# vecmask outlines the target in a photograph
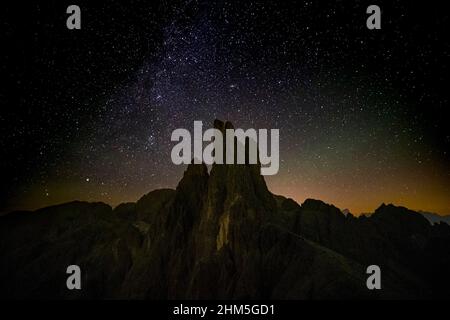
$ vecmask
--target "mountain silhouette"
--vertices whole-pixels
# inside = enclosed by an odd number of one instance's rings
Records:
[[[259,164],[227,165],[214,164],[209,173],[205,164],[190,164],[175,190],[161,189],[150,192],[134,203],[121,204],[114,209],[103,203],[72,202],[28,212],[16,212],[0,217],[0,296],[6,298],[119,299],[381,299],[442,298],[449,297],[450,280],[446,272],[450,267],[450,227],[444,223],[431,224],[420,214],[402,207],[382,204],[370,217],[355,217],[319,200],[308,199],[300,206],[294,200],[270,193],[260,172]],[[368,290],[366,286],[366,267],[374,264],[380,266],[382,273],[382,290]],[[66,285],[68,265],[79,265],[82,272],[82,290],[67,290]],[[222,130],[232,125],[216,120],[214,126]]]

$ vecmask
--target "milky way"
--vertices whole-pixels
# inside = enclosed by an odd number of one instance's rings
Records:
[[[448,18],[437,8],[407,7],[404,3],[382,4],[382,30],[369,30],[365,27],[367,2],[359,1],[352,5],[311,1],[276,2],[182,1],[149,5],[137,1],[125,5],[113,1],[99,7],[82,3],[82,31],[65,30],[65,4],[29,7],[27,12],[28,24],[18,26],[14,16],[21,14],[19,8],[10,8],[5,17],[7,50],[4,54],[4,72],[11,84],[2,95],[5,107],[2,113],[2,171],[5,177],[2,183],[2,210],[31,209],[72,200],[104,201],[113,205],[131,201],[156,188],[175,187],[186,167],[173,165],[170,158],[172,131],[177,128],[193,129],[193,120],[211,123],[216,118],[232,121],[237,128],[280,128],[280,172],[275,176],[266,178],[271,192],[291,197],[300,202],[307,198],[317,198],[357,213],[372,211],[383,202],[446,214],[450,212],[449,129],[444,125],[449,96],[444,84],[448,81]]]

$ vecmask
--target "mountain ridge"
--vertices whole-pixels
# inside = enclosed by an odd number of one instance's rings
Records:
[[[345,215],[336,207],[319,200],[307,199],[300,205],[291,199],[271,193],[260,173],[259,164],[226,165],[214,164],[209,173],[205,164],[190,164],[186,169],[176,189],[160,189],[149,192],[134,203],[121,204],[114,208],[103,203],[73,202],[40,209],[34,212],[9,214],[0,219],[0,296],[12,298],[87,299],[363,299],[400,299],[450,297],[450,284],[446,273],[450,265],[450,227],[443,223],[432,225],[419,213],[391,205],[381,205],[371,217]],[[72,264],[79,265],[82,271],[83,290],[67,290],[65,269]],[[382,290],[368,290],[366,286],[366,267],[375,264],[382,269]],[[232,125],[217,120],[214,125],[220,129]]]
[[[217,266],[217,260],[226,259],[229,269],[237,268],[246,269],[249,263],[245,256],[251,249],[245,249],[241,248],[242,242],[253,241],[247,238],[238,241],[238,247],[233,247],[231,251],[238,254],[232,259],[227,259],[222,256],[230,249],[230,231],[227,226],[227,222],[230,218],[229,214],[222,217],[209,217],[218,225],[214,231],[204,222],[194,226],[195,223],[189,223],[190,215],[194,213],[196,206],[200,200],[185,192],[190,190],[188,186],[194,183],[198,187],[199,176],[203,174],[207,177],[205,171],[187,169],[177,189],[158,189],[144,195],[135,203],[120,204],[114,208],[106,204],[97,202],[93,203],[81,201],[74,201],[45,208],[30,212],[21,212],[11,213],[0,218],[0,226],[5,225],[5,220],[25,220],[34,215],[36,219],[40,215],[54,216],[55,219],[61,218],[68,219],[76,217],[76,220],[89,219],[89,212],[101,220],[116,216],[119,221],[125,220],[132,221],[131,228],[135,229],[126,241],[120,240],[114,245],[119,247],[125,243],[129,246],[128,241],[134,241],[139,244],[139,248],[145,247],[145,242],[149,242],[149,238],[156,237],[157,233],[151,231],[159,228],[150,227],[156,225],[163,228],[162,217],[158,217],[156,213],[162,209],[172,205],[173,201],[184,203],[186,207],[175,209],[181,217],[185,218],[178,222],[173,224],[177,226],[172,233],[178,234],[180,238],[176,240],[176,244],[171,250],[185,241],[189,242],[189,250],[197,252],[201,256],[200,260],[206,259],[201,255],[216,257],[211,261],[203,262],[201,271],[196,271],[185,265],[183,261],[189,261],[189,257],[182,255],[180,259],[169,258],[177,267],[169,277],[183,278],[176,269],[195,273],[194,279],[189,280],[193,283],[178,283],[167,289],[165,283],[159,292],[154,292],[146,288],[135,287],[137,282],[142,282],[134,279],[140,279],[152,266],[143,261],[134,265],[128,249],[122,248],[123,252],[122,262],[118,265],[127,270],[126,278],[128,283],[123,284],[123,288],[113,293],[111,297],[142,298],[166,298],[161,292],[169,293],[169,297],[184,298],[186,295],[179,295],[180,290],[189,292],[188,297],[197,298],[213,297],[218,298],[228,298],[231,290],[245,290],[241,288],[228,288],[220,293],[212,293],[213,289],[204,289],[206,281],[203,273]],[[347,241],[342,238],[343,232],[336,232],[333,228],[358,221],[364,222],[374,220],[393,219],[387,213],[391,211],[397,213],[404,219],[405,209],[391,205],[382,205],[376,210],[377,214],[370,217],[354,217],[350,215],[345,216],[339,209],[320,200],[308,199],[301,204],[297,203],[292,199],[277,195],[273,197],[277,204],[277,210],[285,213],[279,223],[270,222],[254,233],[263,233],[264,241],[268,241],[269,235],[277,234],[277,241],[302,251],[314,250],[330,256],[337,261],[345,259],[345,264],[350,264],[353,268],[358,269],[359,282],[363,285],[365,275],[363,266],[360,261],[362,257],[356,254],[356,261],[351,251],[344,248],[338,243]],[[294,289],[287,288],[291,281],[285,279],[293,276],[287,276],[278,278],[280,288],[273,290],[271,298],[337,298],[332,294],[321,296],[322,293],[317,296],[310,291],[312,284],[294,285]],[[239,295],[230,297],[256,297],[261,298],[266,296],[258,294],[261,289],[258,281],[254,279],[249,285],[257,288],[249,295]],[[182,236],[187,232],[195,228],[198,232],[196,241]],[[323,283],[322,279],[311,278],[305,276],[302,280],[306,283],[314,282]],[[269,256],[276,255],[279,244],[272,243],[273,247],[268,251]],[[376,297],[376,293],[366,291],[362,297],[371,298]],[[344,284],[354,290],[355,282],[344,277],[350,284]],[[393,294],[393,297],[410,297],[407,290],[400,295]],[[235,207],[240,202],[239,198],[230,204],[230,208]],[[92,293],[89,298],[98,297],[105,298],[103,294],[99,296]],[[282,226],[293,225],[293,229],[289,230]],[[218,258],[214,251],[223,251]],[[356,290],[361,293],[363,289],[361,284]],[[210,241],[199,241],[203,237],[209,238]],[[24,297],[35,296],[29,291]],[[161,242],[158,255],[167,248],[163,250]],[[194,290],[194,286],[202,286],[201,290]],[[112,280],[121,276],[112,274]],[[209,208],[209,215],[214,213],[213,209]],[[210,197],[215,198],[214,192],[210,192]],[[22,297],[16,291],[13,296]],[[155,270],[155,274],[160,274],[161,270]],[[220,271],[225,273],[224,278],[228,278],[225,270]],[[194,243],[201,242],[200,248]],[[421,281],[415,279],[411,282],[416,286],[415,281]],[[238,236],[246,232],[238,231]],[[6,266],[2,265],[2,275]],[[68,293],[69,298],[73,298],[73,294]],[[259,269],[254,265],[248,268]],[[2,231],[2,240],[6,237]],[[269,270],[276,266],[268,266]],[[61,297],[59,292],[55,297]],[[424,224],[421,219],[419,225]],[[223,250],[224,245],[228,250]],[[67,294],[62,294],[63,299]],[[299,260],[293,260],[300,264]],[[240,253],[243,249],[245,254]],[[4,241],[3,243],[2,247],[4,251]],[[276,274],[283,272],[272,272]],[[388,276],[394,278],[393,274]],[[247,277],[245,274],[240,277]],[[171,219],[169,215],[166,219]],[[174,215],[172,219],[177,219]],[[9,226],[14,225],[9,222]],[[67,264],[72,263],[67,260]],[[288,265],[283,266],[288,269]],[[412,278],[416,276],[406,276]],[[298,215],[299,210],[302,214]],[[325,264],[321,261],[320,265]],[[62,284],[64,282],[61,276]],[[99,260],[92,257],[91,259]],[[132,287],[131,283],[135,283]],[[295,237],[296,239],[289,239]]]

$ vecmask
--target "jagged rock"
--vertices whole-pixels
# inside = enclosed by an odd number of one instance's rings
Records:
[[[11,298],[54,298],[77,299],[107,298],[170,299],[236,299],[240,298],[285,299],[400,298],[437,297],[448,296],[450,286],[447,274],[450,264],[450,227],[444,223],[432,225],[421,215],[405,208],[383,205],[370,217],[355,217],[321,201],[308,199],[301,206],[291,199],[271,194],[259,170],[259,164],[224,165],[214,163],[209,174],[205,164],[193,164],[188,166],[176,190],[164,189],[152,191],[134,203],[122,204],[115,208],[99,203],[74,202],[30,212],[19,212],[0,217],[0,296]],[[378,292],[369,291],[365,286],[366,266],[377,263],[382,268],[383,290]],[[83,291],[66,290],[66,266],[76,264],[82,268]],[[216,120],[213,125],[222,131],[233,127],[231,123]]]

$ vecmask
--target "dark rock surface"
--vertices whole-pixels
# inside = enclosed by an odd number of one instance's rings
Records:
[[[0,296],[8,298],[25,298],[102,299],[108,298],[143,299],[172,299],[269,298],[280,299],[413,298],[448,298],[450,281],[446,273],[450,266],[450,227],[446,224],[431,225],[422,215],[404,208],[391,205],[381,205],[371,217],[355,217],[321,201],[309,199],[299,206],[294,200],[271,194],[259,172],[259,165],[213,165],[210,174],[204,164],[188,166],[176,190],[164,189],[152,191],[135,203],[122,204],[114,209],[103,203],[73,202],[29,212],[19,212],[0,217]],[[382,290],[371,291],[366,288],[366,266],[377,263],[382,269]],[[72,264],[80,265],[82,272],[82,290],[66,290],[66,267]],[[215,121],[216,128],[229,128],[232,124]]]

